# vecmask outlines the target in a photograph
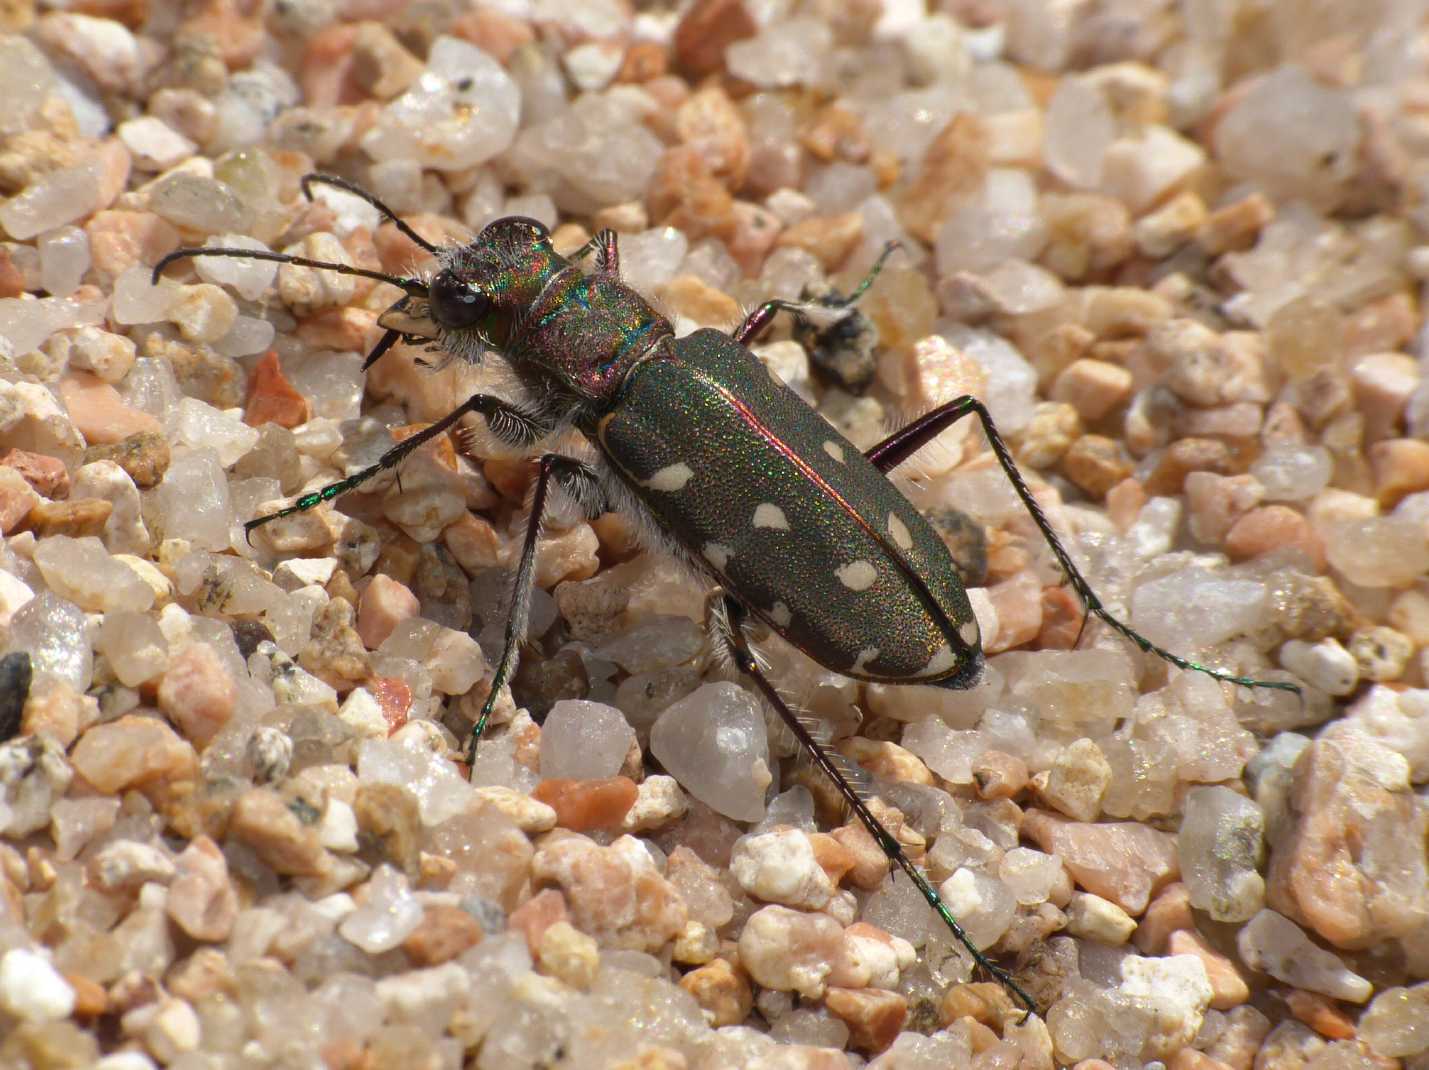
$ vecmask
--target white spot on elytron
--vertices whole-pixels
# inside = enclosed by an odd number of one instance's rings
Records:
[[[707,542],[702,549],[702,556],[717,570],[723,570],[733,553],[729,547],[715,542]]]
[[[648,488],[659,491],[668,492],[676,492],[682,490],[694,474],[691,468],[682,461],[665,467],[654,473],[644,484]]]
[[[860,559],[835,569],[835,574],[842,584],[854,591],[863,591],[871,587],[877,578],[878,573],[873,564],[866,560]]]
[[[880,652],[878,648],[869,647],[861,650],[849,670],[850,675],[868,674],[868,663],[877,658]]]
[[[895,513],[890,512],[888,519],[888,525],[890,533],[895,543],[903,550],[910,550],[913,544],[910,532],[907,527],[898,517]]]
[[[767,502],[757,505],[753,515],[753,528],[767,528],[783,530],[789,530],[789,525],[784,511],[778,506],[772,503]]]
[[[792,614],[787,605],[777,600],[772,606],[768,612],[770,620],[777,626],[781,628],[787,628],[791,622],[792,618]]]
[[[824,451],[834,460],[839,463],[844,463],[844,452],[841,446],[837,443],[831,440],[826,440],[823,444]]]
[[[944,675],[956,667],[958,660],[951,649],[948,643],[944,642],[919,675],[921,677],[931,677]]]
[[[958,633],[964,644],[970,648],[975,647],[980,643],[980,630],[976,618],[972,618],[960,625]]]

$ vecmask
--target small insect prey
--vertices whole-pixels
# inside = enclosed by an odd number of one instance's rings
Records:
[[[976,415],[996,458],[1088,611],[1143,650],[1177,666],[1241,686],[1299,691],[1293,685],[1232,675],[1184,659],[1153,644],[1108,613],[1052,530],[981,402],[971,395],[943,404],[864,453],[767,371],[748,348],[781,310],[799,314],[799,304],[773,299],[757,307],[731,335],[705,328],[677,340],[668,321],[620,280],[616,235],[603,230],[568,258],[556,253],[546,227],[527,217],[499,218],[467,245],[437,247],[421,238],[375,198],[342,179],[312,174],[302,181],[305,194],[320,182],[366,199],[439,263],[428,281],[271,252],[218,248],[183,249],[161,259],[154,276],[179,259],[206,255],[256,258],[380,279],[405,292],[379,322],[387,331],[367,361],[368,367],[403,336],[426,337],[451,354],[474,361],[489,349],[502,352],[535,407],[477,393],[437,422],[397,444],[375,463],[246,525],[248,530],[320,504],[357,487],[473,413],[484,417],[493,435],[513,445],[532,446],[570,425],[591,441],[600,466],[551,452],[540,455],[501,656],[468,748],[472,756],[501,688],[512,676],[528,618],[538,537],[553,482],[594,513],[611,504],[627,510],[710,579],[727,654],[779,716],[896,868],[903,871],[974,960],[1035,1012],[1035,1003],[1007,972],[974,945],[931,883],[874,815],[832,754],[781,697],[750,648],[745,628],[752,615],[823,666],[864,681],[963,688],[974,686],[984,665],[978,624],[943,540],[886,475],[953,422]],[[848,301],[866,290],[891,247]],[[595,270],[587,275],[576,264],[593,253]]]

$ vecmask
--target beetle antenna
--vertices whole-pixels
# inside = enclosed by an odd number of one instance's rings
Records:
[[[320,173],[309,173],[299,181],[303,193],[309,200],[313,200],[312,185],[317,184],[328,185],[342,190],[361,199],[375,208],[396,226],[398,230],[426,252],[434,255],[438,254],[438,248],[419,235],[416,231],[378,198],[354,183],[336,176]]]
[[[152,284],[157,285],[160,275],[170,264],[186,259],[204,256],[223,256],[235,258],[267,261],[332,271],[336,273],[367,278],[392,284],[412,296],[427,297],[427,285],[419,279],[401,277],[369,269],[332,262],[322,261],[280,252],[226,247],[209,247],[179,248],[163,257],[153,267],[151,278]]]

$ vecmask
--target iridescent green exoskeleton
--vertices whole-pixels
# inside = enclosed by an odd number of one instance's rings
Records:
[[[945,404],[863,453],[771,374],[747,348],[780,310],[801,311],[797,304],[773,300],[758,307],[730,336],[707,328],[677,340],[669,323],[619,278],[616,237],[603,231],[570,258],[558,255],[543,224],[517,216],[492,222],[469,245],[434,248],[367,193],[342,180],[314,174],[303,181],[334,184],[371,202],[440,263],[428,281],[280,254],[221,248],[183,249],[161,260],[154,274],[181,257],[217,255],[267,259],[382,279],[407,293],[379,321],[388,331],[368,359],[369,366],[402,337],[428,338],[450,353],[474,361],[492,349],[505,355],[526,393],[517,401],[476,394],[447,416],[396,446],[373,465],[246,526],[250,529],[336,497],[390,467],[470,413],[483,415],[492,432],[509,444],[532,447],[571,425],[595,446],[599,464],[547,452],[540,458],[501,659],[469,745],[473,752],[500,690],[511,678],[525,633],[541,519],[553,480],[592,516],[611,507],[631,513],[657,547],[678,555],[711,581],[708,615],[721,641],[894,864],[905,872],[973,958],[1035,1011],[1034,1003],[1006,972],[975,947],[930,883],[874,815],[842,765],[780,697],[751,650],[744,629],[751,614],[826,668],[866,681],[965,688],[977,683],[983,659],[977,622],[944,542],[885,474],[957,419],[976,413],[995,454],[1086,608],[1145,651],[1234,684],[1296,690],[1292,685],[1233,676],[1197,665],[1151,644],[1105,610],[1051,529],[981,403],[971,396]],[[584,273],[577,263],[594,252],[595,271]],[[877,273],[877,267],[847,301],[855,301]]]

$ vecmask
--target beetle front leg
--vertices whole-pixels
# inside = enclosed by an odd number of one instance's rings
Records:
[[[514,673],[519,657],[519,647],[525,637],[535,576],[536,553],[552,478],[586,511],[598,510],[603,498],[597,473],[583,462],[557,454],[545,454],[539,460],[527,528],[513,584],[513,592],[505,629],[503,651],[494,673],[490,690],[468,740],[467,759],[469,765],[474,763],[479,742],[502,688]]]
[[[1293,684],[1276,681],[1263,681],[1222,672],[1181,657],[1151,642],[1107,611],[1087,580],[1075,564],[1039,505],[983,403],[973,395],[965,395],[935,409],[894,433],[867,451],[865,457],[881,471],[887,473],[958,420],[972,413],[978,417],[990,447],[1004,472],[1089,614],[1097,617],[1144,652],[1152,654],[1180,669],[1201,672],[1215,679],[1237,685],[1289,691],[1298,695],[1301,690]]]
[[[920,868],[911,861],[897,840],[877,818],[845,776],[829,751],[812,736],[808,729],[783,700],[765,674],[748,643],[743,626],[749,613],[742,604],[728,594],[717,591],[710,600],[722,598],[722,608],[727,626],[716,629],[726,643],[736,667],[751,679],[760,693],[776,712],[814,763],[833,783],[846,803],[889,860],[909,877],[930,906],[978,965],[1015,995],[1030,1013],[1037,1013],[1036,1004],[1006,970],[991,961],[975,945]]]
[[[577,263],[592,252],[596,252],[596,269],[598,274],[614,278],[619,278],[618,235],[613,229],[603,228],[567,258]]]
[[[481,413],[490,423],[508,420],[518,425],[523,421],[535,421],[535,417],[492,395],[475,394],[441,419],[392,447],[374,463],[348,477],[298,498],[292,505],[273,513],[258,517],[245,523],[245,534],[250,538],[253,530],[272,521],[303,512],[354,489],[384,470],[395,468],[409,455],[422,445],[444,433],[468,413]]]

